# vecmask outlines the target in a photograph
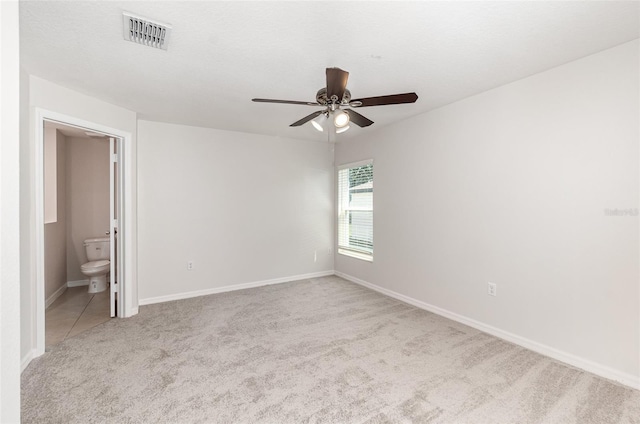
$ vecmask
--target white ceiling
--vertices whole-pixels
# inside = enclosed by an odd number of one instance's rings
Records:
[[[339,67],[350,72],[348,86],[354,98],[416,91],[420,97],[415,104],[362,108],[357,111],[376,122],[366,130],[355,127],[338,137],[348,138],[433,109],[639,37],[639,2],[536,1],[532,2],[348,2],[270,2],[153,2],[20,2],[21,64],[28,73],[138,112],[140,118],[230,130],[315,140],[327,139],[308,125],[292,129],[288,125],[320,107],[252,103],[251,97],[314,101],[316,91],[325,85],[325,67]],[[173,25],[168,51],[161,51],[122,40],[122,10]]]

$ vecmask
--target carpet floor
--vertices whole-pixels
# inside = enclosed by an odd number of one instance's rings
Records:
[[[29,365],[22,375],[22,423],[410,423],[640,423],[640,392],[574,368],[456,322],[422,310],[336,277],[325,277],[140,307],[139,315],[125,320],[111,320],[57,345]]]

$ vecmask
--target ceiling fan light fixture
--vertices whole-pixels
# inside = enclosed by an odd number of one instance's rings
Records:
[[[323,112],[315,118],[314,119],[310,121],[312,125],[316,130],[320,132],[324,132],[324,126],[326,119],[327,121],[328,114],[327,112]]]
[[[323,132],[324,130],[321,124],[318,122],[318,118],[317,118],[313,120],[312,119],[311,123],[315,129],[319,131],[319,132]]]
[[[346,132],[350,127],[350,125],[346,125],[346,126],[339,128],[336,129],[336,134],[338,134]]]
[[[336,128],[342,128],[348,125],[350,120],[350,119],[349,115],[345,112],[341,110],[335,113],[334,118],[334,124]]]

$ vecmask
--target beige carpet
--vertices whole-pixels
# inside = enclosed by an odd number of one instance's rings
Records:
[[[321,423],[392,423],[640,423],[640,392],[586,373],[460,324],[416,308],[333,276],[141,307],[139,316],[124,320],[112,320],[63,342],[32,363],[22,375],[22,414],[24,423]]]

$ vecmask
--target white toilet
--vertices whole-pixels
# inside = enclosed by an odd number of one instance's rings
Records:
[[[107,286],[107,276],[110,271],[110,240],[107,236],[100,238],[91,238],[84,241],[85,248],[88,262],[81,266],[81,272],[91,278],[90,279],[88,293],[97,293],[106,290]]]

